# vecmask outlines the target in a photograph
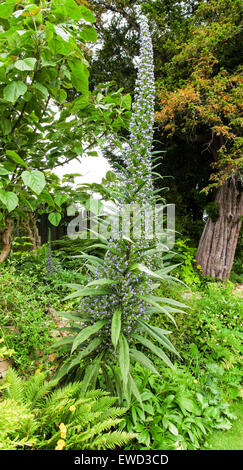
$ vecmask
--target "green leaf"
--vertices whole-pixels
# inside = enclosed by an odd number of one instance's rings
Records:
[[[11,15],[14,9],[16,1],[14,0],[7,0],[9,1],[5,1],[1,6],[0,4],[0,18],[8,19]]]
[[[34,70],[37,60],[36,58],[30,57],[31,58],[26,58],[22,60],[17,60],[14,65],[16,69],[20,70],[21,71],[30,71]]]
[[[153,300],[152,296],[138,296],[143,300],[144,300],[155,307],[157,311],[159,311],[165,313],[171,320],[175,325],[176,326],[177,326],[176,322],[172,316],[168,311],[165,306],[162,306]]]
[[[140,404],[142,408],[143,412],[144,410],[144,408],[142,398],[139,391],[137,386],[131,374],[129,374],[129,377],[131,385],[131,390],[133,394]]]
[[[125,390],[127,386],[129,370],[130,366],[129,347],[128,343],[124,335],[121,335],[119,339],[119,351],[118,355],[120,368],[123,381],[124,390]]]
[[[122,96],[122,107],[129,110],[131,109],[131,104],[132,100],[131,99],[131,95],[129,94],[127,94]]]
[[[96,380],[96,378],[98,374],[100,368],[100,364],[103,354],[102,354],[97,358],[95,359],[91,365],[87,367],[84,378],[82,382],[82,392],[85,393],[91,381]]]
[[[63,203],[67,201],[68,197],[66,194],[57,194],[54,199],[54,202],[60,207]]]
[[[52,212],[48,215],[48,219],[53,226],[58,226],[60,222],[61,218],[61,214],[57,212]]]
[[[74,87],[77,91],[81,92],[85,95],[89,95],[89,81],[88,83],[89,72],[86,65],[81,62],[82,61],[77,61],[73,62],[69,61],[69,63],[71,70],[71,80]]]
[[[110,290],[108,290],[100,288],[95,289],[85,287],[65,297],[64,300],[67,300],[73,298],[77,298],[87,296],[108,295],[109,295],[113,292]]]
[[[111,330],[111,337],[112,343],[116,349],[118,342],[120,334],[121,326],[121,312],[120,310],[116,310],[113,315],[112,319]]]
[[[97,40],[97,34],[96,29],[89,25],[85,25],[82,30],[80,35],[82,39],[83,39],[88,42],[96,42]]]
[[[92,23],[94,23],[96,19],[95,18],[94,14],[89,9],[84,6],[80,6],[79,9],[81,16],[82,14],[81,18],[82,18],[86,21]]]
[[[3,117],[1,117],[1,126],[3,133],[4,136],[9,135],[11,133],[12,129],[11,121]]]
[[[177,428],[173,423],[169,422],[168,424],[168,428],[171,433],[176,436],[178,435],[178,430]]]
[[[138,320],[138,324],[142,326],[145,330],[146,331],[161,344],[166,348],[175,354],[179,357],[180,357],[179,353],[176,350],[172,344],[165,335],[169,332],[163,333],[166,331],[156,327],[152,326],[141,320]]]
[[[5,168],[4,167],[0,167],[0,176],[4,176],[10,174],[11,174],[11,172]]]
[[[98,321],[91,326],[89,326],[83,329],[76,337],[73,343],[72,349],[71,352],[72,353],[76,350],[78,346],[84,342],[92,335],[99,331],[107,322],[107,320],[101,320],[99,321]]]
[[[56,312],[56,314],[62,317],[72,321],[75,322],[80,323],[81,320],[83,323],[84,319],[82,317],[82,321],[80,317],[80,316],[77,315],[77,316],[70,314],[72,313],[64,312]]]
[[[9,212],[13,211],[17,206],[19,201],[17,196],[15,193],[11,192],[7,192],[1,189],[0,192],[0,199],[2,202],[6,207]]]
[[[189,306],[185,304],[180,302],[173,299],[163,297],[155,296],[151,296],[151,298],[152,298],[156,301],[166,303],[175,306],[175,307],[190,308]]]
[[[40,83],[36,82],[31,86],[41,92],[44,97],[47,98],[49,94],[48,89],[43,85]]]
[[[23,159],[14,151],[10,150],[6,150],[6,153],[9,158],[13,161],[26,168],[27,168],[27,166]]]
[[[200,409],[199,408],[194,401],[187,397],[182,393],[178,393],[175,400],[181,409],[184,414],[185,414],[185,411],[187,411],[196,415],[200,415],[201,413]]]
[[[41,192],[44,188],[46,184],[46,182],[45,177],[43,173],[37,170],[34,170],[30,171],[24,171],[21,176],[24,183],[27,186],[36,194],[40,194]]]
[[[142,352],[135,349],[131,349],[130,351],[130,355],[135,361],[140,363],[140,364],[148,369],[154,373],[158,375],[159,375],[158,371],[157,371],[152,362],[150,359],[145,356]]]
[[[48,204],[50,206],[54,206],[54,202],[52,197],[50,193],[46,191],[42,191],[38,199],[39,202],[44,202]]]
[[[139,263],[136,263],[128,267],[129,271],[132,270],[137,270],[146,274],[153,278],[160,279],[162,280],[163,278],[159,275],[152,271],[144,265],[143,265]]]
[[[149,349],[150,349],[150,351],[156,355],[165,362],[167,366],[175,370],[175,368],[174,366],[166,354],[158,347],[151,342],[151,341],[144,337],[140,335],[135,335],[135,339],[139,341],[142,345]]]
[[[21,81],[14,81],[9,84],[3,89],[3,96],[5,100],[11,102],[13,105],[19,97],[24,95],[26,93],[27,89],[27,88],[26,84]]]
[[[77,5],[78,4],[74,1],[76,0],[65,0],[64,2],[67,13],[70,18],[78,21],[81,19],[86,19],[86,20],[90,22],[90,20],[86,18],[89,16],[91,17],[89,14],[91,14],[91,11],[86,8],[84,9],[87,10],[88,10],[87,17],[85,18],[84,18],[83,14],[84,15],[82,7]]]
[[[68,372],[74,367],[81,362],[82,359],[90,354],[97,349],[98,346],[102,343],[103,339],[101,338],[95,338],[85,349],[80,352],[76,358],[71,361],[70,366],[69,364]]]
[[[111,279],[107,278],[101,278],[90,282],[90,283],[87,284],[87,287],[92,286],[93,286],[100,285],[98,286],[108,285],[112,284],[113,285],[118,283],[120,281],[115,281]]]

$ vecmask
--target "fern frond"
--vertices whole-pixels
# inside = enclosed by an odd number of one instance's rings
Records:
[[[27,380],[24,384],[23,394],[24,396],[23,398],[25,403],[29,403],[33,409],[34,406],[41,406],[43,403],[47,395],[56,383],[55,382],[51,382],[43,381],[44,377],[44,375],[43,374],[39,374],[34,376]]]
[[[24,383],[13,368],[9,368],[5,378],[5,383],[7,387],[4,392],[4,396],[13,399],[18,402],[22,402],[23,399]]]
[[[113,449],[116,447],[120,447],[120,448],[125,445],[130,441],[133,439],[137,438],[138,435],[134,433],[128,433],[120,431],[113,431],[115,432],[111,432],[104,434],[103,434],[95,439],[92,443],[92,449],[96,450]]]

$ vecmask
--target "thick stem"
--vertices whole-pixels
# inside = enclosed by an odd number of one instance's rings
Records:
[[[11,236],[13,229],[14,226],[13,221],[11,218],[7,217],[6,220],[6,226],[4,230],[3,229],[1,237],[2,245],[2,250],[0,254],[0,264],[3,263],[9,254],[11,249],[11,243],[12,241]]]
[[[196,258],[202,269],[204,275],[214,278],[223,279],[228,279],[231,271],[240,230],[241,226],[241,218],[243,214],[243,190],[237,186],[237,182],[235,178],[230,178],[223,186],[219,188],[214,202],[217,203],[219,208],[219,218],[214,222],[210,217],[206,224],[199,244]]]

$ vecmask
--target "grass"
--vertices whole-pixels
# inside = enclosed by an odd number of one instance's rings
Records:
[[[207,445],[204,450],[208,449],[213,450],[243,450],[243,403],[239,403],[232,404],[231,411],[238,417],[233,423],[232,428],[228,431],[218,431],[212,434],[207,441]]]

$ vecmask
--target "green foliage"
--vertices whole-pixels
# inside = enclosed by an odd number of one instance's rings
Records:
[[[11,268],[10,269],[1,271],[0,276],[1,281],[0,286],[0,318],[1,330],[5,338],[7,347],[14,350],[12,358],[19,371],[24,374],[28,374],[31,371],[35,370],[40,360],[40,356],[46,357],[46,346],[53,340],[50,335],[55,326],[48,311],[48,306],[57,302],[53,293],[49,297],[44,293],[41,285],[38,285],[36,277],[28,277],[26,273],[16,275],[15,269]]]
[[[74,383],[61,388],[55,388],[55,382],[51,381],[47,382],[43,374],[39,374],[31,377],[27,380],[21,380],[14,370],[9,369],[2,388],[2,397],[0,397],[0,449],[5,450],[24,449],[41,450],[75,450],[79,449],[86,450],[93,450],[112,449],[126,444],[136,437],[136,433],[128,433],[116,430],[126,409],[113,406],[117,399],[98,389],[88,393],[83,393],[83,384],[79,382]]]
[[[130,234],[126,236],[123,226],[118,236],[109,232],[108,228],[112,223],[113,215],[99,218],[95,232],[99,240],[93,246],[103,248],[102,253],[93,256],[91,244],[79,257],[82,263],[84,259],[91,274],[89,283],[84,287],[76,283],[68,286],[74,291],[65,298],[80,302],[77,310],[68,315],[65,311],[63,317],[71,320],[70,335],[58,344],[65,347],[70,356],[64,366],[59,369],[57,377],[68,381],[73,377],[82,377],[86,389],[96,385],[97,380],[105,381],[107,389],[114,387],[121,403],[125,400],[129,403],[132,395],[139,396],[136,384],[131,374],[132,364],[139,363],[153,372],[158,374],[153,361],[156,356],[170,367],[174,367],[167,353],[179,355],[168,338],[169,332],[163,328],[154,327],[148,322],[152,312],[157,311],[167,316],[174,324],[173,313],[182,312],[186,305],[167,298],[150,295],[159,284],[152,283],[171,278],[170,273],[175,266],[163,262],[163,252],[168,250],[157,234],[151,242],[146,239],[144,224],[138,239],[135,234],[135,228],[139,223],[141,229],[141,207],[149,205],[153,207],[156,202],[161,199],[153,188],[152,178],[157,175],[152,169],[152,134],[154,107],[153,51],[148,24],[145,19],[141,23],[140,67],[138,72],[136,97],[133,104],[133,112],[130,125],[130,143],[123,152],[123,156],[126,168],[119,167],[119,173],[116,184],[110,174],[102,184],[94,185],[96,192],[105,193],[118,209],[129,203],[130,211],[135,203],[138,209],[133,212]],[[99,216],[99,207],[93,208],[95,201],[93,197],[84,207]],[[162,259],[160,268],[156,267],[157,258]],[[153,360],[147,357],[152,354]],[[110,180],[111,185],[105,185]],[[95,231],[92,227],[91,234]]]
[[[204,445],[205,449],[216,450],[243,450],[243,438],[242,434],[243,432],[242,428],[243,412],[243,407],[242,402],[232,404],[231,409],[237,418],[237,420],[235,420],[231,429],[227,431],[216,431],[213,435],[209,437]]]
[[[14,350],[8,348],[5,341],[4,342],[4,338],[0,337],[0,358],[9,358],[14,354]],[[1,336],[1,331],[0,334]]]
[[[6,218],[10,212],[12,220],[19,222],[26,219],[30,212],[48,213],[50,222],[57,227],[62,217],[62,203],[73,200],[66,187],[62,188],[61,184],[51,170],[56,167],[77,158],[85,152],[87,156],[94,145],[102,144],[104,137],[128,125],[130,114],[129,97],[122,95],[122,88],[118,91],[114,89],[114,83],[99,84],[92,93],[89,89],[89,68],[86,41],[97,41],[97,32],[89,23],[94,23],[95,19],[93,14],[85,5],[77,5],[74,0],[64,0],[61,9],[58,1],[53,0],[46,2],[24,0],[20,3],[16,0],[12,2],[6,2],[1,6],[0,21],[1,34],[0,41],[0,107],[3,117],[0,127],[1,148],[0,157],[0,226],[4,229]]]
[[[102,321],[99,316],[95,322],[93,312],[87,313],[79,307],[76,311],[68,312],[60,312],[60,316],[70,320],[70,336],[54,344],[55,349],[61,347],[67,351],[67,360],[62,368],[60,367],[57,375],[59,379],[69,380],[76,377],[83,377],[87,388],[95,385],[97,380],[105,381],[99,371],[101,366],[106,378],[105,385],[108,389],[115,390],[122,404],[124,397],[129,403],[131,394],[135,394],[134,381],[131,375],[130,364],[138,362],[156,373],[156,368],[147,356],[147,352],[151,353],[158,357],[170,367],[174,367],[165,351],[178,355],[167,335],[171,333],[163,328],[157,328],[142,319],[135,320],[135,329],[140,333],[129,336],[130,330],[126,331],[126,324],[120,309],[116,309],[108,320],[106,315]],[[85,286],[76,283],[67,285],[75,291],[66,297],[75,303],[80,302],[80,298],[94,298],[96,303],[99,296],[106,296],[112,293],[118,295],[124,288],[127,273],[133,272],[140,284],[146,278],[154,279],[159,281],[172,279],[169,272],[173,269],[173,265],[167,265],[166,260],[161,270],[152,271],[141,263],[135,263],[137,246],[130,240],[123,240],[123,244],[128,256],[124,258],[128,260],[116,281],[111,278],[96,278]],[[140,294],[137,298],[144,301],[149,313],[156,311],[168,317],[170,321],[174,322],[172,314],[176,312],[182,312],[187,305],[169,298]],[[85,252],[75,258],[87,259],[89,268],[92,274],[96,272],[98,265],[102,265],[107,255],[103,249],[96,256],[90,255]],[[149,246],[151,255],[159,253],[159,246]],[[106,238],[102,236],[103,247],[108,247]],[[157,289],[158,284],[154,284],[151,288]],[[92,252],[92,244],[87,249]],[[94,243],[95,251],[98,245]],[[141,246],[139,250],[143,254]],[[146,253],[149,248],[145,248]]]
[[[242,362],[242,338],[241,321],[243,313],[243,305],[240,293],[232,292],[234,287],[230,282],[226,285],[214,283],[209,283],[205,291],[191,293],[190,297],[190,302],[191,310],[185,315],[177,314],[176,319],[178,327],[173,333],[173,342],[177,348],[180,346],[180,351],[187,366],[194,374],[196,370],[198,375],[210,363],[220,366],[225,373],[220,379],[220,384],[225,395],[225,400],[237,399],[242,393],[241,383],[242,379],[241,360]],[[160,318],[154,319],[160,327],[161,322]]]
[[[178,276],[186,285],[191,286],[195,286],[199,287],[203,285],[204,282],[200,272],[200,266],[196,265],[196,261],[195,257],[196,253],[196,248],[189,246],[190,239],[177,238],[175,245],[175,250],[178,256],[175,256],[175,261],[182,262],[180,266],[176,268],[174,274]]]
[[[222,400],[222,392],[219,387],[218,378],[219,371],[216,366],[212,369],[208,366],[199,377],[195,378],[186,367],[178,366],[173,370],[159,366],[160,377],[148,372],[138,365],[133,373],[141,398],[141,403],[133,400],[129,411],[126,416],[126,421],[122,428],[139,433],[138,440],[139,444],[135,445],[135,449],[146,450],[146,449],[157,450],[167,449],[186,450],[199,449],[207,436],[215,429],[231,429],[231,421],[236,417],[229,411],[229,405]]]

